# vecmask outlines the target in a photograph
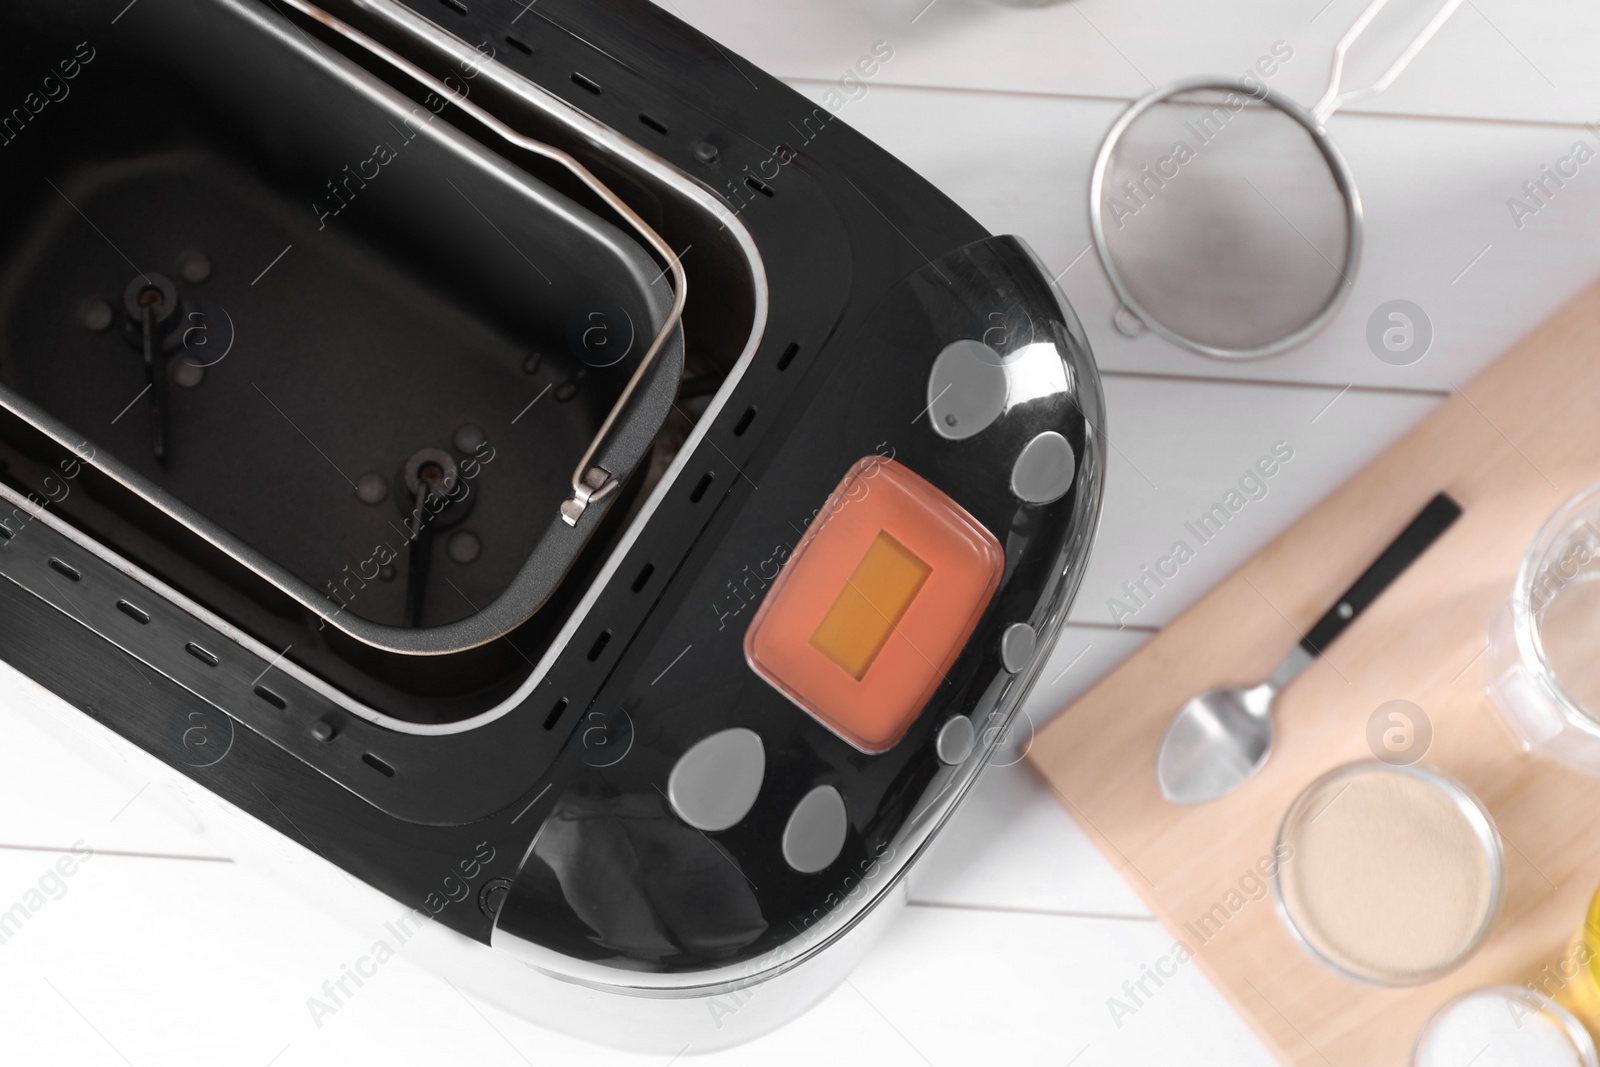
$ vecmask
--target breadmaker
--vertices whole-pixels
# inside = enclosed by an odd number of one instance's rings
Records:
[[[900,898],[906,872],[972,787],[1041,668],[1082,576],[1103,489],[1102,394],[1083,330],[1039,262],[1018,238],[996,237],[838,118],[642,0],[43,0],[9,6],[0,81],[0,178],[10,218],[0,244],[0,656],[110,735],[283,837],[307,863],[336,865],[380,906],[416,918],[452,979],[534,1020],[623,1046],[698,1051],[748,1038],[799,1012],[839,981]],[[893,47],[864,45],[860,77]]]

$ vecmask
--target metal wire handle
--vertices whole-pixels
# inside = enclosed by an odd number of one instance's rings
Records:
[[[687,299],[687,282],[678,254],[627,204],[570,154],[516,131],[491,113],[449,89],[443,82],[384,45],[305,0],[281,0],[297,10],[397,68],[446,99],[507,142],[560,164],[588,187],[629,224],[667,264],[662,276],[672,273],[674,298],[670,313],[578,463],[570,479],[572,494],[559,506],[562,519],[568,526],[576,526],[589,504],[609,496],[621,485],[613,474],[593,462],[648,370],[652,367],[680,320]]]
[[[1409,65],[1461,5],[1464,0],[1447,0],[1420,33],[1381,76],[1369,85],[1344,92],[1340,92],[1346,58],[1350,48],[1390,0],[1374,0],[1336,44],[1327,89],[1311,110],[1319,124],[1325,122],[1340,106],[1379,94],[1388,88]]]

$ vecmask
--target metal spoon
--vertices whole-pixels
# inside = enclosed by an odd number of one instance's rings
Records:
[[[1277,695],[1449,527],[1461,513],[1459,504],[1442,492],[1426,506],[1286,657],[1267,680],[1251,688],[1216,688],[1192,698],[1182,707],[1165,734],[1157,759],[1157,777],[1164,798],[1175,804],[1200,804],[1228,794],[1256,772],[1270,754],[1272,739],[1272,708]]]

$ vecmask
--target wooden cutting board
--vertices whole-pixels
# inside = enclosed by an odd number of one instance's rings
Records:
[[[1476,378],[1460,386],[1444,405],[1171,624],[1041,732],[1028,759],[1172,934],[1197,954],[1189,963],[1164,962],[1161,971],[1199,965],[1283,1062],[1334,1067],[1405,1065],[1417,1032],[1433,1010],[1458,993],[1490,984],[1559,983],[1553,976],[1570,956],[1590,896],[1600,883],[1600,781],[1524,753],[1485,697],[1482,664],[1488,618],[1508,599],[1521,556],[1538,527],[1560,504],[1600,478],[1600,290],[1597,283]],[[1498,924],[1475,956],[1442,980],[1402,991],[1371,988],[1338,978],[1305,955],[1282,926],[1270,894],[1251,900],[1253,867],[1271,852],[1282,813],[1307,783],[1335,765],[1371,757],[1366,724],[1379,705],[1396,698],[1417,703],[1431,720],[1434,737],[1422,764],[1442,770],[1478,794],[1494,816],[1506,845],[1506,899]],[[1259,773],[1229,797],[1191,809],[1170,805],[1160,795],[1154,775],[1157,747],[1172,716],[1187,698],[1212,686],[1257,683],[1437,491],[1447,490],[1464,508],[1463,516],[1280,697],[1273,755]],[[1193,924],[1220,903],[1229,909],[1227,923],[1203,944]],[[1123,1026],[1138,1025],[1138,1005],[1120,988],[1106,989],[1134,1012],[1119,1012]],[[1437,348],[1427,358],[1448,361],[1449,351]]]

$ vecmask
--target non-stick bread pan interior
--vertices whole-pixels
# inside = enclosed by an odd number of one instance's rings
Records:
[[[11,9],[0,61],[0,100],[21,103],[0,117],[0,186],[13,224],[0,231],[0,427],[9,475],[35,490],[53,476],[55,511],[152,570],[181,542],[185,562],[162,577],[244,626],[256,604],[282,615],[314,615],[331,643],[427,658],[478,647],[513,630],[545,607],[624,491],[568,526],[559,514],[572,472],[671,312],[672,290],[662,267],[622,225],[568,198],[450,124],[446,98],[375,77],[257,0],[146,0],[109,25],[107,5],[68,0]],[[670,408],[682,369],[682,339],[675,336],[645,374],[595,461],[622,480],[641,467]],[[222,582],[183,581],[189,564]]]

